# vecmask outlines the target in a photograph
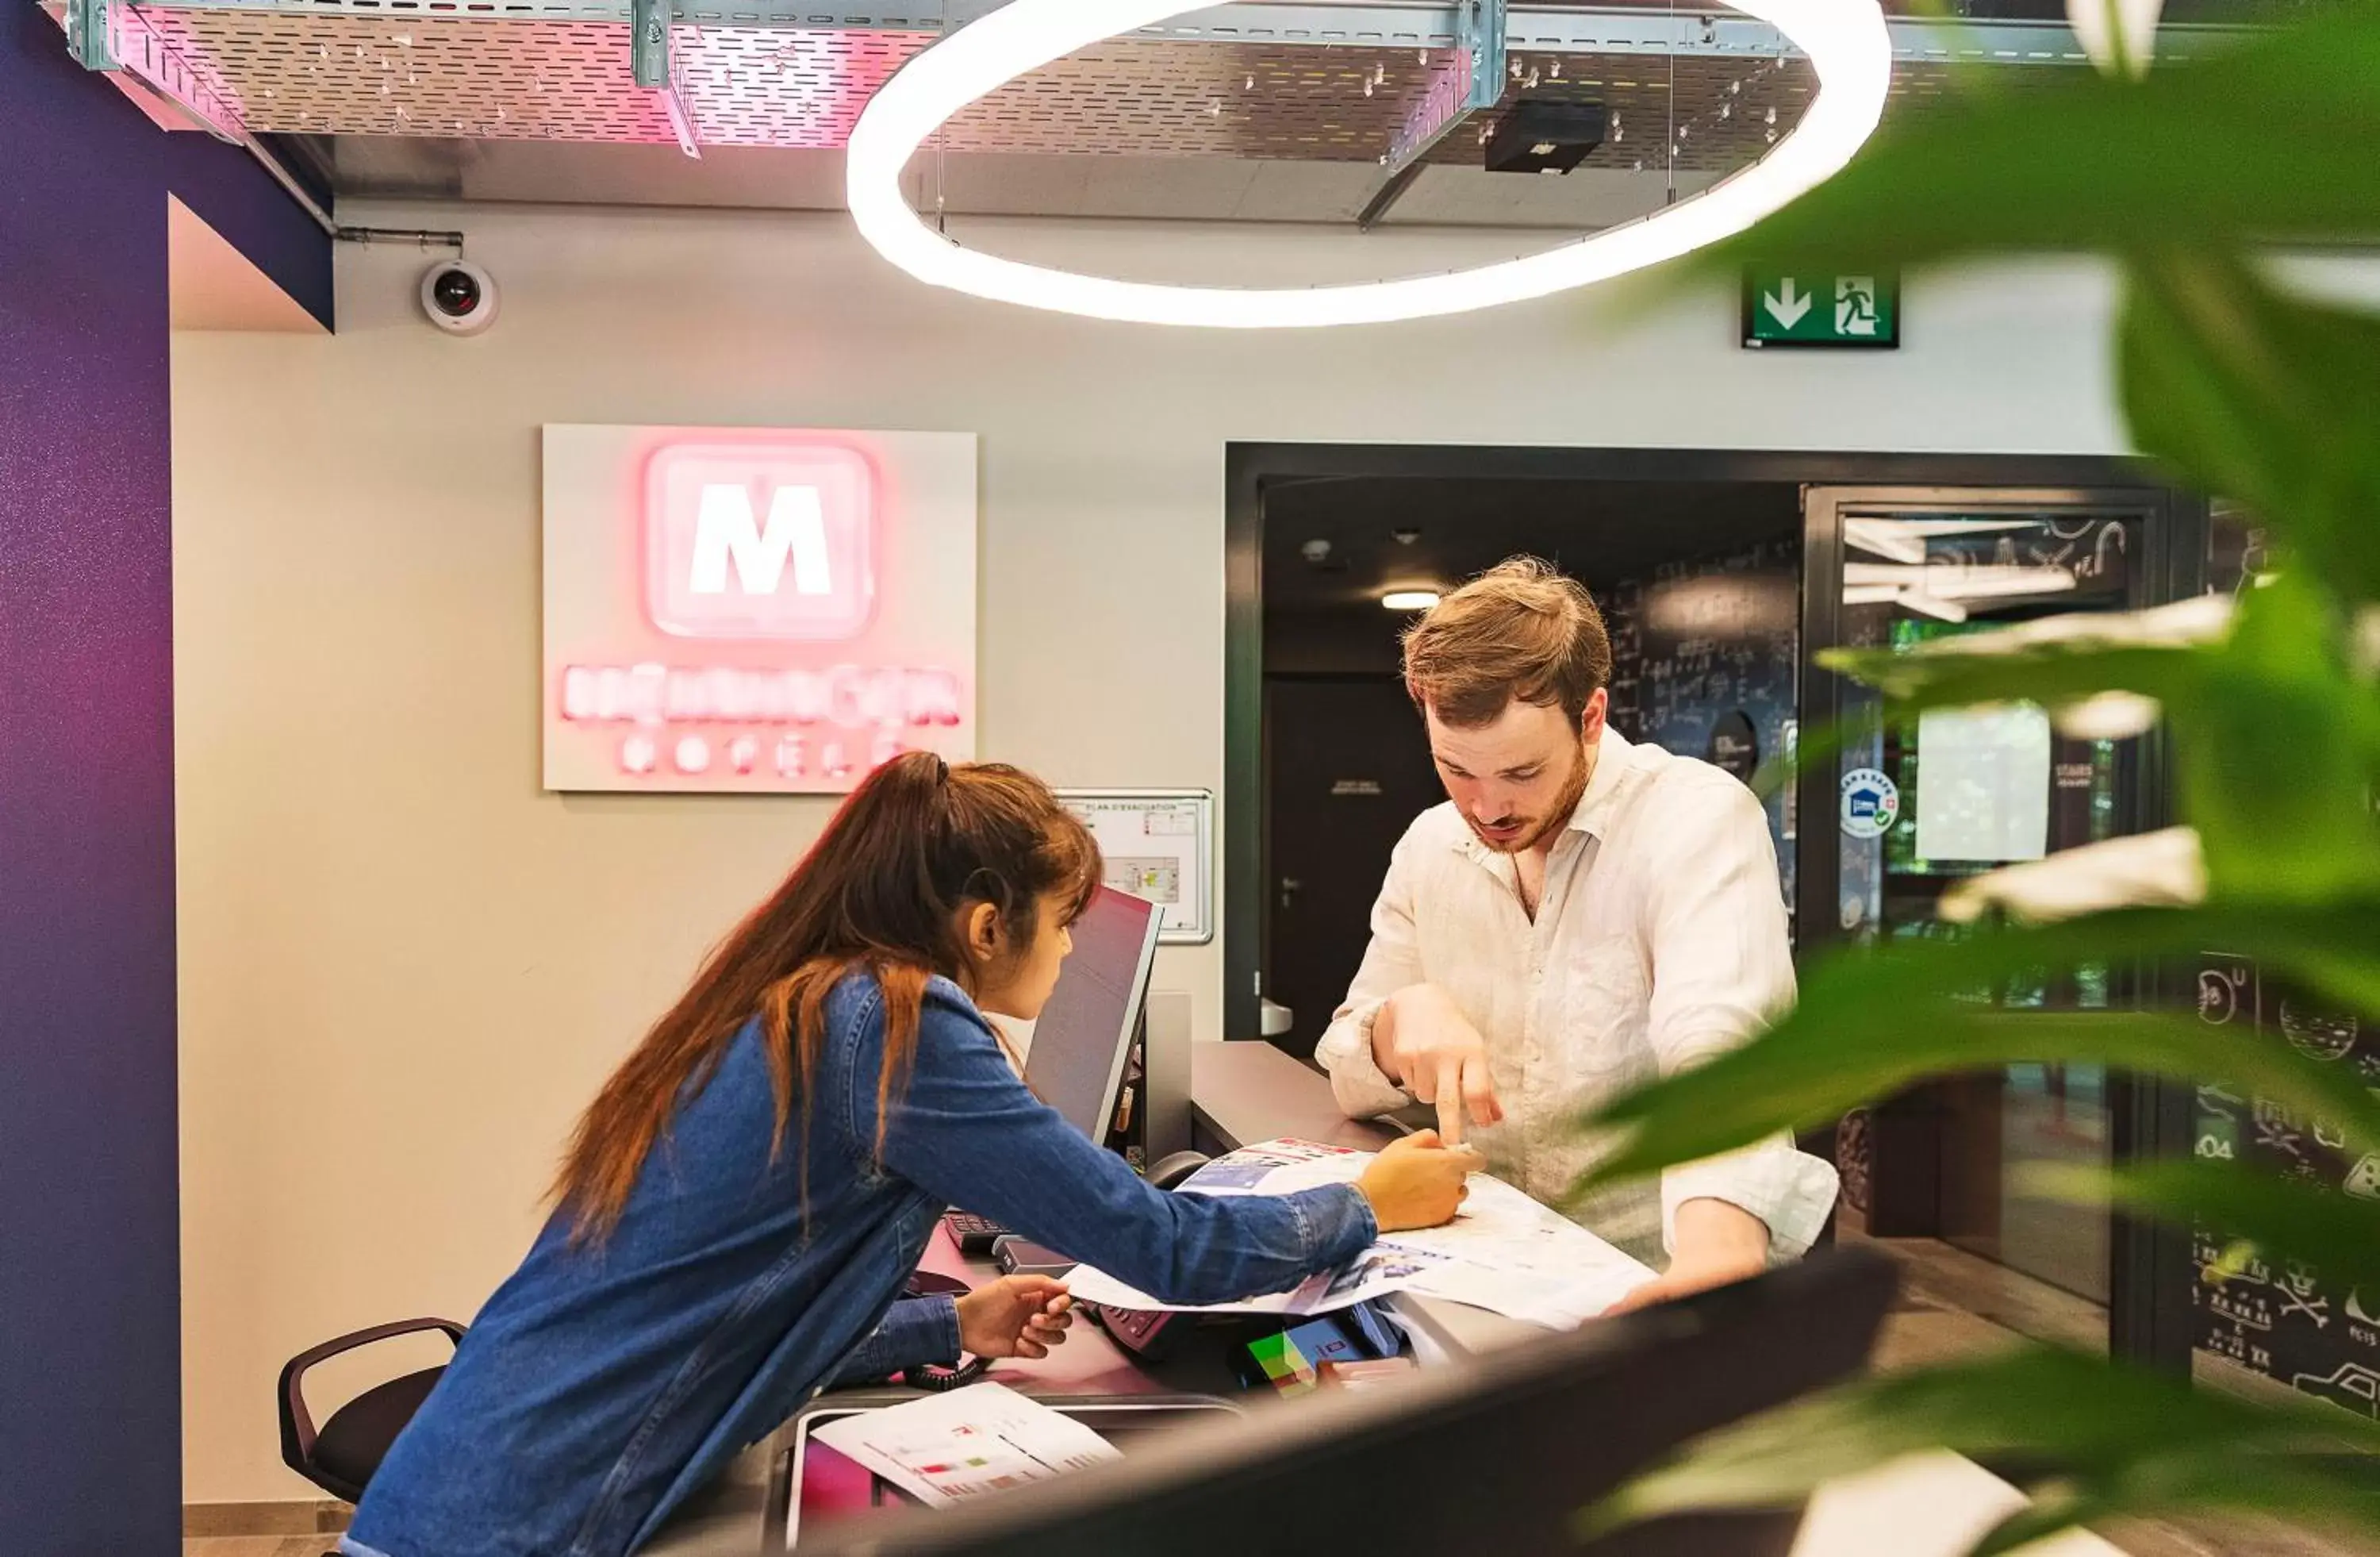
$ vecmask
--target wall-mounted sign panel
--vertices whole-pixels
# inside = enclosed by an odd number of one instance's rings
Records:
[[[1868,274],[1794,272],[1750,267],[1743,274],[1742,296],[1742,343],[1745,347],[1803,347],[1891,349],[1900,345],[1900,302],[1898,276],[1888,272]]]
[[[544,787],[558,791],[840,793],[898,751],[922,748],[964,760],[975,751],[977,442],[973,434],[554,425],[543,429]]]
[[[1204,943],[1211,939],[1211,792],[1205,790],[1059,790],[1059,798],[1090,828],[1103,853],[1106,885],[1158,904],[1161,909],[1160,943]]]
[[[2053,730],[2047,711],[2033,703],[2009,703],[1984,707],[1926,710],[1919,715],[1917,739],[1920,761],[1915,788],[1915,854],[1924,860],[2002,863],[2041,859],[2047,851],[2052,779]]]

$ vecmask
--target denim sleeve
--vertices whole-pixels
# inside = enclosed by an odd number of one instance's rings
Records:
[[[1154,1190],[1117,1155],[1092,1144],[1022,1085],[978,1013],[939,982],[928,996],[908,1084],[895,1092],[884,1136],[883,1166],[939,1199],[989,1216],[1072,1259],[1089,1263],[1169,1304],[1201,1305],[1287,1289],[1311,1274],[1342,1267],[1378,1237],[1368,1202],[1351,1186],[1330,1186],[1286,1196],[1209,1197]],[[848,1069],[839,1077],[854,1150],[868,1156],[875,1137],[875,1082],[883,1043],[880,1004],[872,999],[851,1028]]]
[[[880,1380],[916,1365],[955,1363],[961,1352],[959,1323],[953,1297],[949,1293],[896,1300],[876,1330],[838,1365],[827,1381],[832,1388]]]

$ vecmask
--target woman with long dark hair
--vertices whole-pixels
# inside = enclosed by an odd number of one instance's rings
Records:
[[[581,1120],[557,1179],[555,1212],[520,1267],[487,1302],[442,1380],[373,1478],[341,1550],[357,1557],[613,1557],[636,1550],[676,1504],[823,1389],[958,1356],[1038,1356],[1065,1337],[1063,1285],[1013,1276],[965,1296],[899,1297],[940,1215],[957,1201],[1172,1303],[1199,1304],[1281,1289],[1348,1260],[1383,1230],[1438,1224],[1452,1216],[1476,1157],[1422,1134],[1382,1151],[1359,1182],[1277,1197],[1212,1198],[1156,1192],[1026,1090],[983,1014],[1033,1019],[1045,1003],[1101,870],[1096,844],[1041,783],[1014,768],[906,754],[865,779],[788,879],[735,930],[610,1080]]]

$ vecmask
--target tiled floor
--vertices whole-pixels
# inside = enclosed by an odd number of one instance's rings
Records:
[[[1880,1367],[1893,1368],[1961,1353],[1980,1346],[2033,1338],[2089,1350],[2104,1350],[2107,1315],[2100,1306],[1984,1258],[1934,1239],[1870,1239],[1848,1218],[1838,1233],[1843,1244],[1865,1244],[1891,1254],[1903,1267],[1902,1300],[1913,1316],[1939,1315],[1956,1321],[1955,1330],[1943,1330],[1943,1344],[1950,1350],[1909,1352],[1900,1323],[1889,1324],[1879,1355]]]
[[[2380,1551],[2380,1542],[2358,1542],[2314,1535],[2262,1519],[2235,1518],[2227,1520],[2179,1519],[2115,1522],[2101,1532],[2132,1557],[2372,1557]]]

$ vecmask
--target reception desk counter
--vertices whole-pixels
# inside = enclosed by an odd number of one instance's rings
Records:
[[[1937,1454],[1911,1457],[1823,1488],[1811,1505],[1794,1550],[1795,1557],[1951,1557],[2024,1501],[2020,1491],[1960,1455]],[[1292,1137],[1372,1150],[1393,1137],[1400,1126],[1390,1123],[1349,1121],[1339,1113],[1325,1077],[1264,1042],[1196,1045],[1192,1067],[1192,1131],[1197,1148],[1213,1153],[1263,1139]],[[747,1557],[777,1548],[764,1538],[760,1524],[781,1445],[773,1439],[748,1451],[717,1486],[681,1513],[651,1551],[658,1557]],[[1068,1343],[1042,1360],[999,1362],[988,1377],[1026,1393],[1048,1396],[1158,1394],[1184,1388],[1178,1379],[1154,1379],[1092,1325],[1076,1325]],[[1454,1365],[1487,1351],[1526,1343],[1543,1331],[1466,1305],[1405,1296],[1397,1301]],[[982,1280],[992,1273],[989,1262],[968,1259],[938,1229],[924,1264],[943,1273]],[[2117,1549],[2091,1535],[2078,1534],[2039,1549],[2048,1557],[2116,1557]]]

